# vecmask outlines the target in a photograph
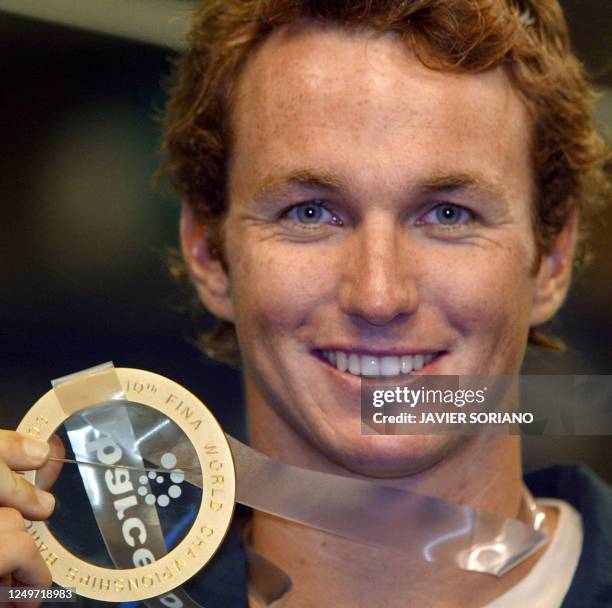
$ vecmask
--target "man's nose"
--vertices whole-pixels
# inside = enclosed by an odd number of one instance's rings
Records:
[[[359,317],[370,324],[378,326],[386,325],[401,315],[412,315],[418,307],[418,295],[417,282],[419,258],[416,254],[416,245],[408,234],[406,228],[399,226],[390,218],[381,219],[362,224],[349,238],[339,295],[341,309],[347,314]]]

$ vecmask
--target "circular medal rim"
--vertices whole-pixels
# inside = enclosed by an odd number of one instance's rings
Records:
[[[27,530],[31,535],[36,534],[38,547],[44,546],[46,551],[58,555],[54,563],[47,563],[54,582],[64,587],[74,587],[79,595],[93,599],[109,601],[135,601],[163,595],[175,589],[192,577],[210,561],[223,542],[229,530],[235,507],[236,476],[233,456],[223,429],[205,404],[192,393],[176,382],[153,372],[132,368],[114,368],[124,392],[123,400],[151,407],[167,416],[183,431],[194,447],[202,472],[204,480],[208,474],[205,465],[207,459],[201,439],[206,433],[218,442],[219,452],[215,459],[221,461],[223,466],[226,506],[219,513],[206,507],[210,500],[205,489],[207,484],[203,481],[202,498],[196,517],[189,531],[174,549],[153,563],[144,566],[127,569],[110,569],[91,564],[79,558],[63,546],[43,521],[27,522]],[[32,405],[17,427],[17,431],[47,440],[74,412],[65,413],[53,389],[50,389]],[[170,407],[163,409],[159,402],[143,391],[132,396],[132,392],[124,389],[129,380],[153,383],[167,389],[166,394],[175,395],[187,406],[195,407],[202,412],[202,431],[192,428]],[[213,542],[208,536],[203,547],[198,549],[198,557],[186,563],[179,573],[173,567],[173,562],[184,555],[187,550],[193,547],[195,537],[208,524],[213,525],[216,534]],[[79,582],[85,576],[114,581],[124,578],[125,588],[118,592],[111,584],[111,589],[91,588]],[[172,573],[172,578],[159,580],[151,586],[139,585],[139,589],[128,589],[127,579],[136,578],[140,581],[149,576],[155,580],[154,572],[165,572],[168,567]],[[35,485],[37,471],[27,471],[22,476]],[[60,567],[67,573],[72,566],[78,573],[72,581],[66,574],[60,575]],[[85,406],[77,411],[105,404],[100,403]]]

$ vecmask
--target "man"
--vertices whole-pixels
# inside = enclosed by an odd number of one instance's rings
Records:
[[[365,436],[360,434],[360,377],[365,375],[438,374],[517,374],[528,342],[552,345],[536,328],[556,314],[568,291],[581,221],[598,211],[610,182],[604,172],[607,153],[591,126],[592,93],[571,53],[561,12],[555,0],[417,0],[406,2],[228,1],[205,2],[193,18],[190,48],[179,69],[166,124],[167,173],[173,176],[184,198],[181,234],[185,262],[204,306],[223,323],[207,343],[209,352],[224,360],[238,353],[243,368],[252,446],[270,456],[298,466],[365,478],[388,479],[392,485],[515,518],[524,492],[517,437]],[[294,584],[285,606],[514,606],[527,600],[535,606],[601,606],[612,600],[610,575],[589,571],[595,527],[602,538],[595,552],[609,554],[611,525],[587,509],[580,515],[564,501],[544,505],[551,544],[500,578],[417,561],[260,513],[253,515],[249,541],[254,549],[286,571]],[[33,583],[44,577],[32,553],[16,561],[0,560],[1,571]],[[570,482],[600,500],[611,500],[609,492],[580,472],[562,472]],[[15,445],[0,454],[12,468],[22,465]],[[9,503],[31,518],[45,513],[25,513],[23,498]],[[542,482],[554,493],[555,480],[549,475]],[[542,575],[543,563],[558,575]]]

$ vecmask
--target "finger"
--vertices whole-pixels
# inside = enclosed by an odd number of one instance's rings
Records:
[[[19,583],[31,586],[50,586],[52,582],[51,575],[32,538],[26,531],[14,531],[0,535],[0,576],[11,574],[15,580],[15,584]]]
[[[41,601],[34,602],[28,601],[21,601],[18,603],[11,604],[12,608],[39,608],[44,603]],[[19,586],[24,587],[19,581],[15,581],[13,586]]]
[[[35,602],[25,601],[21,601],[18,603],[11,604],[11,608],[39,608],[44,603],[41,601]],[[24,586],[26,585],[21,585],[17,580],[14,584],[14,586]]]
[[[0,586],[8,586],[6,587],[12,586],[12,584],[13,580],[11,574],[6,574],[8,575],[0,576]]]
[[[52,461],[48,461],[38,472],[36,476],[36,483],[38,487],[47,490],[51,489],[58,477],[63,466],[63,462]],[[49,441],[50,449],[50,457],[62,459],[65,457],[65,448],[61,440],[57,435],[53,435]]]
[[[48,518],[51,514],[55,505],[55,500],[53,496],[47,492],[36,488],[10,469],[5,463],[0,460],[0,507],[12,507],[20,511],[26,518],[36,520],[44,519]]]
[[[21,471],[36,469],[43,465],[48,459],[50,449],[48,443],[38,438],[13,431],[0,430],[0,460],[3,460],[12,469]]]
[[[23,517],[20,512],[12,508],[0,508],[0,535],[4,532],[21,531],[25,530],[25,523]]]

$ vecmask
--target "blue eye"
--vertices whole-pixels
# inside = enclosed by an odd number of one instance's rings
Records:
[[[438,205],[429,211],[423,218],[422,223],[431,224],[437,224],[445,226],[451,226],[466,223],[473,219],[473,215],[464,208],[454,204],[445,203]]]
[[[305,225],[317,225],[323,223],[338,225],[341,224],[340,220],[327,209],[322,203],[314,202],[307,202],[296,205],[289,210],[286,217]]]

